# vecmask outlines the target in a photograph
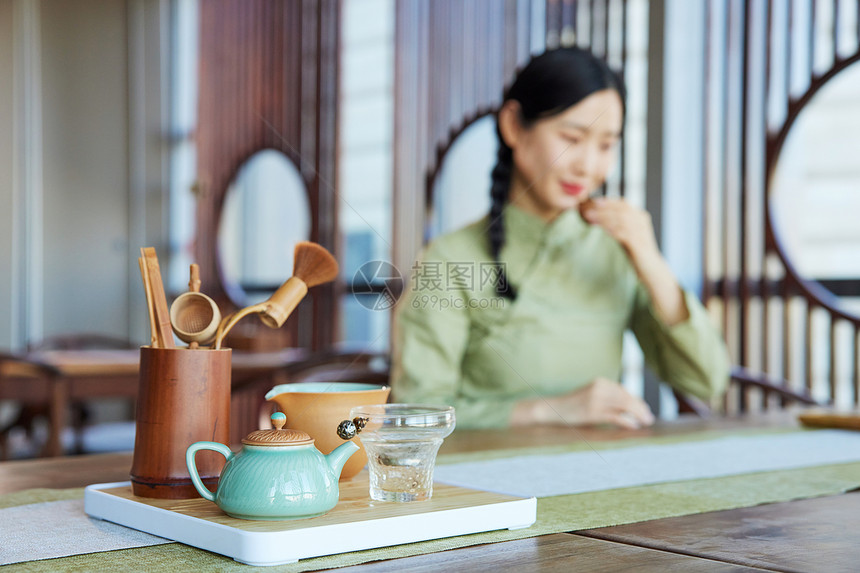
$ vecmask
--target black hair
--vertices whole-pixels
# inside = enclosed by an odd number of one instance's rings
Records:
[[[568,47],[551,50],[535,57],[520,71],[504,95],[502,104],[514,99],[520,106],[519,120],[525,126],[529,126],[537,120],[558,114],[575,105],[593,93],[608,89],[616,90],[624,108],[625,90],[621,77],[610,69],[606,63],[587,51],[576,47]],[[497,122],[497,134],[498,144],[497,161],[492,173],[490,220],[488,232],[490,253],[498,264],[500,252],[505,242],[503,211],[508,200],[513,162],[513,150],[504,142]],[[516,290],[508,281],[503,265],[499,265],[499,271],[496,286],[497,293],[512,300],[516,298]]]

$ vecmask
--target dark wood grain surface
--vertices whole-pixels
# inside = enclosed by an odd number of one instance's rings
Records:
[[[607,426],[593,427],[549,426],[526,427],[502,430],[457,430],[443,442],[440,454],[553,446],[559,446],[579,442],[592,443],[597,450],[601,442],[614,442],[627,439],[657,437],[690,434],[713,431],[780,428],[799,428],[800,424],[797,417],[801,409],[788,409],[760,414],[730,418],[718,417],[704,419],[694,415],[683,415],[674,420],[658,422],[653,426],[636,430],[630,430]]]
[[[111,483],[121,481],[128,481],[132,462],[132,452],[118,453],[50,458],[0,462],[0,495],[33,488],[56,488],[61,489],[81,487],[96,483]]]
[[[758,571],[762,570],[704,559],[567,534],[556,534],[487,545],[481,545],[424,555],[364,564],[337,570],[347,572],[399,572],[403,571],[435,573],[442,571],[533,571],[567,573],[577,571],[593,573],[630,573],[658,571],[662,573],[731,572]]]
[[[578,532],[577,535],[742,565],[781,571],[852,573],[860,570],[860,491],[847,494],[672,518]]]

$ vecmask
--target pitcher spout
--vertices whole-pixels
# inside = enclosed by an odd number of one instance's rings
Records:
[[[335,448],[332,452],[325,456],[327,462],[336,477],[339,478],[341,474],[343,467],[346,462],[355,452],[359,450],[359,446],[352,441],[348,441]]]

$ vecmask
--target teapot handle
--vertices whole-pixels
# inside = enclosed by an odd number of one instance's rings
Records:
[[[202,497],[210,501],[215,501],[215,495],[203,484],[196,466],[195,455],[199,450],[210,450],[215,451],[223,455],[226,459],[228,463],[235,454],[225,445],[217,442],[205,441],[202,441],[191,444],[186,451],[186,464],[193,484],[195,488]]]

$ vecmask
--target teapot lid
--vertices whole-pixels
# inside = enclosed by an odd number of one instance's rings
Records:
[[[243,444],[259,446],[289,446],[310,445],[315,442],[308,434],[299,430],[291,429],[282,429],[286,422],[286,416],[281,412],[277,412],[271,415],[272,424],[276,427],[273,429],[259,430],[252,432],[242,440]]]

